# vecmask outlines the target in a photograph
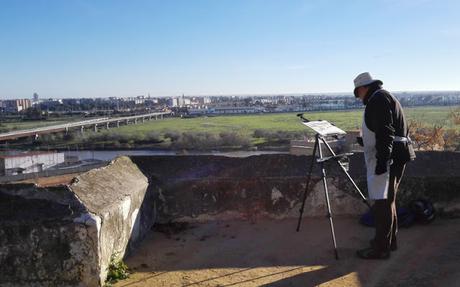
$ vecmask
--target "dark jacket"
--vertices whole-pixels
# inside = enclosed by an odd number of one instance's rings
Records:
[[[415,159],[415,154],[411,143],[403,142],[394,142],[394,136],[409,137],[408,126],[400,103],[391,93],[378,87],[374,87],[370,89],[363,102],[366,106],[364,119],[367,126],[371,131],[375,133],[376,139],[376,151],[377,165],[385,163],[392,158],[394,162],[405,163],[411,160]],[[376,90],[377,92],[373,94]]]

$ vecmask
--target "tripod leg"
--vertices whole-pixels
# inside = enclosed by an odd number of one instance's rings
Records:
[[[364,203],[370,208],[372,208],[371,207],[366,198],[361,191],[349,174],[343,165],[338,161],[337,162],[338,164],[349,180],[355,189],[361,197]],[[330,153],[334,156],[336,155],[335,153],[330,146],[324,139],[325,138],[321,138],[322,141],[326,146]]]
[[[296,231],[299,232],[303,214],[305,205],[306,199],[308,195],[309,183],[310,185],[312,170],[313,172],[313,167],[315,163],[317,147],[319,143],[317,136],[316,138],[313,150],[311,162],[305,189],[303,194],[302,203],[301,207],[299,211],[299,217],[297,225]]]
[[[339,259],[338,254],[337,245],[336,241],[334,228],[332,214],[331,210],[327,184],[326,175],[326,171],[324,166],[324,162],[321,163],[321,168],[322,178],[324,189],[327,207],[327,216],[329,219],[334,249],[336,259]],[[322,158],[322,152],[320,143],[318,143],[318,147],[320,158]]]

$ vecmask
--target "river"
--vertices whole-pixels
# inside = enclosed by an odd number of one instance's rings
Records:
[[[217,156],[238,157],[246,157],[255,155],[268,154],[285,154],[288,152],[278,151],[238,151],[224,152],[218,151],[198,152],[194,151],[188,152],[173,151],[167,150],[116,150],[100,151],[84,150],[82,151],[65,151],[64,153],[69,156],[78,156],[79,160],[83,160],[92,159],[98,160],[109,161],[120,155],[136,155],[140,156],[151,155],[213,155]]]

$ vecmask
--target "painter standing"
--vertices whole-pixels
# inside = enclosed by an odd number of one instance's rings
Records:
[[[359,257],[365,259],[386,259],[390,257],[390,252],[397,250],[397,231],[396,194],[407,162],[416,158],[408,133],[408,127],[401,104],[391,93],[382,88],[383,82],[377,79],[373,79],[369,73],[365,72],[358,75],[354,80],[354,95],[362,101],[365,107],[362,125],[362,137],[357,140],[363,145],[366,168],[369,199],[375,201],[372,208],[375,221],[375,236],[370,242],[370,246],[356,252]]]

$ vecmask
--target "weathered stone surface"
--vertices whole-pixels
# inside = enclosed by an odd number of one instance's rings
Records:
[[[234,158],[210,156],[167,156],[119,158],[106,167],[96,169],[78,176],[70,185],[44,188],[30,184],[0,185],[0,286],[99,286],[103,284],[110,258],[114,253],[121,258],[139,242],[156,219],[161,222],[178,221],[203,221],[221,219],[240,219],[255,220],[261,217],[278,218],[297,217],[306,182],[310,158],[286,155],[265,155],[245,158]],[[460,216],[460,153],[419,153],[416,161],[409,164],[398,195],[403,204],[420,197],[430,198],[443,216]],[[335,164],[328,168],[328,183],[333,215],[361,214],[366,208]],[[325,196],[317,165],[314,170],[303,216],[326,216]],[[362,154],[356,154],[350,158],[350,173],[362,190],[366,189]]]
[[[156,200],[159,212],[158,217],[160,221],[167,222],[173,220],[196,221],[222,219],[269,217],[274,218],[297,217],[310,163],[311,157],[284,155],[264,155],[245,158],[235,158],[212,156],[170,156],[148,157],[136,156],[132,158],[143,172],[155,183],[160,194]],[[448,152],[422,152],[417,154],[417,160],[408,164],[398,195],[402,205],[414,199],[422,197],[434,201],[441,214],[454,215],[459,210],[452,200],[459,200],[460,176],[460,153]],[[336,164],[329,164],[327,169],[329,193],[333,215],[361,215],[367,208]],[[303,216],[326,216],[326,200],[318,166],[315,166]],[[366,188],[364,160],[361,152],[350,157],[350,174],[366,196]]]
[[[146,209],[152,209],[153,205],[149,203],[149,199],[143,206],[148,186],[148,180],[132,162],[128,157],[120,157],[113,161],[110,166],[92,170],[77,177],[71,186],[69,187],[82,202],[85,207],[101,222],[98,238],[98,255],[100,268],[101,280],[105,279],[109,262],[112,255],[119,259],[123,257],[128,249],[139,241],[153,223],[153,218],[143,215],[142,206]],[[146,211],[147,215],[150,215],[151,211]]]
[[[152,182],[158,185],[160,195],[157,199],[158,203],[159,220],[166,222],[171,220],[188,221],[199,221],[215,219],[229,219],[240,218],[254,220],[260,217],[280,218],[298,217],[302,195],[305,189],[310,157],[302,157],[286,155],[264,155],[245,158],[237,158],[206,156],[154,157],[132,157],[144,173],[153,178]],[[349,192],[345,193],[336,187],[344,184],[344,178],[340,182],[342,176],[336,166],[332,165],[329,171],[328,183],[333,212],[340,215],[361,213],[366,207],[356,196]],[[315,167],[310,186],[304,216],[326,216],[324,193],[318,167]]]
[[[67,286],[91,285],[92,277],[97,278],[97,267],[95,246],[90,239],[86,225],[74,222],[75,218],[86,212],[85,208],[71,192],[65,186],[49,189],[39,188],[31,184],[25,185],[0,185],[0,275],[0,286]]]
[[[110,258],[114,254],[120,258],[135,244],[140,240],[153,224],[153,206],[149,200],[148,183],[147,179],[127,157],[120,157],[105,167],[85,173],[77,177],[70,185],[45,188],[30,184],[0,185],[0,286],[101,286],[105,279]]]

